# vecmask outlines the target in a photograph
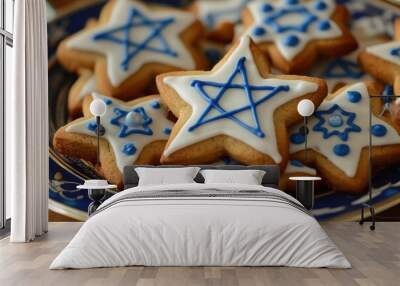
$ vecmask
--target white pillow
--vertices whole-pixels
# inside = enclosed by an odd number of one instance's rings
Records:
[[[194,179],[201,168],[197,167],[167,168],[156,168],[136,167],[135,170],[139,177],[138,185],[140,186],[155,185],[174,184],[195,183]]]
[[[242,184],[257,185],[261,185],[264,176],[267,172],[260,170],[221,170],[207,169],[200,172],[204,178],[206,184],[213,183],[227,183]]]

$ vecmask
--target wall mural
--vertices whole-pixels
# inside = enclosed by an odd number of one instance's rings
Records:
[[[260,5],[248,0],[231,0],[228,5],[213,1],[204,6],[201,0],[196,4],[178,0],[150,1],[178,7],[190,7],[187,13],[171,12],[163,17],[154,18],[150,10],[142,5],[131,7],[125,0],[112,7],[104,1],[93,1],[48,21],[49,47],[50,173],[49,207],[52,211],[77,220],[86,220],[89,201],[86,191],[75,188],[85,179],[104,177],[122,188],[121,171],[124,165],[134,163],[158,164],[166,143],[174,129],[177,114],[174,104],[181,98],[164,103],[164,94],[157,96],[154,80],[150,75],[175,70],[207,70],[207,62],[215,64],[222,58],[234,34],[247,33],[260,47],[266,42],[272,42],[285,59],[286,66],[274,61],[274,66],[293,74],[302,74],[326,80],[330,97],[324,100],[309,122],[309,146],[312,160],[304,162],[304,134],[301,122],[288,129],[289,159],[282,169],[281,189],[293,193],[294,185],[287,179],[291,175],[320,175],[324,182],[319,184],[313,214],[320,220],[358,220],[360,206],[368,200],[367,188],[368,174],[365,167],[368,142],[368,94],[375,93],[382,94],[382,98],[371,100],[374,112],[372,132],[373,148],[384,153],[386,160],[378,156],[373,171],[373,200],[379,215],[389,211],[400,215],[400,163],[393,160],[400,151],[400,147],[392,148],[400,143],[399,104],[385,96],[395,94],[391,84],[395,79],[378,70],[391,67],[376,67],[370,64],[380,59],[399,66],[400,44],[396,43],[395,18],[400,15],[400,9],[381,1],[331,0],[293,1],[286,1],[285,7],[278,1]],[[239,134],[254,138],[254,147],[260,147],[256,140],[263,143],[268,132],[257,110],[261,105],[291,88],[301,91],[295,84],[271,82],[271,86],[261,86],[249,82],[247,75],[254,71],[246,61],[246,57],[238,57],[225,83],[215,81],[214,73],[224,73],[222,69],[211,73],[207,80],[197,80],[193,86],[198,90],[200,104],[207,102],[208,106],[189,129],[188,133],[207,128],[208,123],[228,118]],[[325,39],[347,32],[347,26],[329,18],[336,12],[344,20],[343,10],[334,10],[335,3],[345,6],[350,15],[349,28],[358,43],[358,48],[348,39],[334,47],[345,49],[344,56],[320,60],[307,69],[290,63],[314,37]],[[108,112],[103,120],[107,133],[103,136],[104,152],[100,162],[114,167],[96,169],[94,152],[96,123],[90,116],[89,105],[92,91],[104,94],[96,96],[106,102]],[[251,102],[242,106],[235,102],[229,102],[230,109],[225,107],[227,100],[222,98],[229,88],[246,92]],[[198,31],[192,24],[190,13],[195,14],[208,29],[207,39],[198,45]],[[153,53],[151,71],[146,77],[134,78],[140,64],[146,64],[146,58],[141,56],[144,52]],[[107,67],[96,62],[96,73],[90,61],[90,53],[105,53],[115,60],[110,60]],[[215,164],[236,164],[251,162],[235,154],[236,161],[226,156],[215,159]],[[102,23],[98,18],[103,8],[120,15]],[[179,34],[191,24],[192,40],[181,43]],[[142,118],[142,125],[134,128],[126,123],[130,116]],[[166,80],[184,89],[185,83],[167,78],[164,83],[157,86],[167,93]],[[170,150],[161,157],[162,162],[173,163]],[[238,11],[249,6],[242,24]],[[199,156],[184,154],[189,164]],[[80,32],[67,45],[63,39]],[[138,36],[138,40],[128,39],[132,29]],[[364,83],[374,78],[386,84]],[[277,68],[271,68],[272,77],[280,73]],[[132,85],[122,84],[127,78]],[[363,50],[360,63],[356,59]],[[174,111],[168,113],[166,105]],[[195,143],[194,138],[184,139]],[[194,57],[193,53],[206,55]],[[78,49],[82,54],[74,52],[74,48]],[[151,143],[151,148],[142,150]]]

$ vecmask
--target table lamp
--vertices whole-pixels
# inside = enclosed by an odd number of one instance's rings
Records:
[[[308,158],[307,157],[307,142],[308,128],[307,123],[308,125],[308,117],[310,116],[314,113],[315,107],[314,103],[311,100],[307,99],[303,99],[298,103],[297,108],[298,113],[303,117],[304,121],[303,129],[301,133],[303,134],[305,140],[304,141],[305,145],[304,156],[304,162],[306,163]]]
[[[105,103],[102,99],[96,98],[91,102],[90,107],[90,111],[92,115],[96,117],[96,125],[97,145],[97,162],[99,165],[100,161],[100,136],[103,136],[105,132],[105,128],[101,125],[101,121],[100,117],[104,115],[106,112],[106,105]]]

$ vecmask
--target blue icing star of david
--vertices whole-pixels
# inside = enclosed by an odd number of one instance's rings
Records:
[[[258,86],[249,84],[245,62],[247,58],[243,57],[238,60],[235,68],[225,83],[221,83],[209,81],[193,80],[191,83],[192,87],[196,89],[198,93],[208,104],[208,105],[197,120],[194,125],[189,127],[189,132],[192,132],[204,125],[214,121],[227,119],[232,121],[244,128],[259,138],[264,138],[265,134],[261,128],[257,111],[257,106],[263,104],[276,95],[280,93],[289,91],[289,85],[267,86]],[[222,105],[221,100],[229,89],[242,90],[247,99],[247,104],[231,110],[226,110]],[[238,116],[244,112],[250,112],[253,123],[252,125],[241,120]],[[254,91],[265,91],[266,95],[256,100],[255,101],[253,94]],[[211,96],[206,91],[206,87],[212,87],[218,89],[216,96]],[[240,75],[241,83],[236,83],[235,81]],[[216,111],[218,115],[213,115],[211,114]]]
[[[153,133],[152,129],[148,126],[152,123],[152,118],[148,116],[144,108],[142,107],[137,107],[131,111],[139,114],[142,119],[140,126],[127,126],[125,119],[127,115],[130,111],[126,111],[119,108],[114,108],[113,111],[116,115],[115,117],[110,120],[110,123],[121,128],[118,135],[121,139],[122,138],[126,137],[132,134],[139,134],[151,136]]]
[[[322,76],[328,78],[346,78],[359,79],[364,76],[365,73],[362,70],[358,64],[352,61],[343,58],[339,58],[329,63],[324,71],[323,70]]]
[[[278,10],[278,11],[273,13],[265,18],[264,23],[271,26],[275,32],[279,33],[283,33],[288,31],[307,32],[311,24],[315,22],[318,18],[314,14],[310,13],[308,9],[302,6],[297,6],[293,7],[290,7]],[[285,17],[291,14],[298,15],[302,16],[302,21],[296,24],[289,24],[281,23],[280,20]]]
[[[130,15],[126,23],[119,27],[108,30],[94,35],[93,38],[94,41],[109,41],[117,45],[121,45],[121,47],[124,51],[124,56],[120,64],[123,70],[128,70],[130,61],[139,54],[144,51],[164,54],[173,57],[178,57],[177,53],[172,49],[162,34],[163,30],[175,21],[173,17],[157,20],[152,20],[143,15],[137,8],[130,8]],[[136,41],[131,37],[132,31],[136,28],[144,28],[142,27],[148,28],[150,33],[141,41]],[[154,44],[159,44],[159,46]]]
[[[326,139],[330,138],[331,136],[335,136],[339,137],[343,141],[347,141],[349,137],[349,132],[361,132],[361,128],[353,122],[356,118],[356,114],[352,112],[348,112],[342,109],[339,105],[335,104],[327,110],[319,110],[315,112],[315,116],[318,120],[317,124],[313,127],[313,131],[319,132],[323,132],[323,138]]]

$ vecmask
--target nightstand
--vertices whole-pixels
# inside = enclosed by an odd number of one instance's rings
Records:
[[[112,189],[118,187],[115,185],[111,185],[105,180],[85,180],[85,184],[77,186],[78,189],[87,189],[88,191],[88,195],[89,197],[92,201],[88,207],[88,214],[89,216],[97,210],[97,209],[101,204],[103,200],[106,196],[106,192],[108,189]]]
[[[318,181],[322,179],[320,177],[306,176],[299,177],[301,176],[297,177],[291,177],[288,179],[296,182],[296,199],[300,201],[308,210],[311,210],[314,206],[314,185],[315,181]]]

